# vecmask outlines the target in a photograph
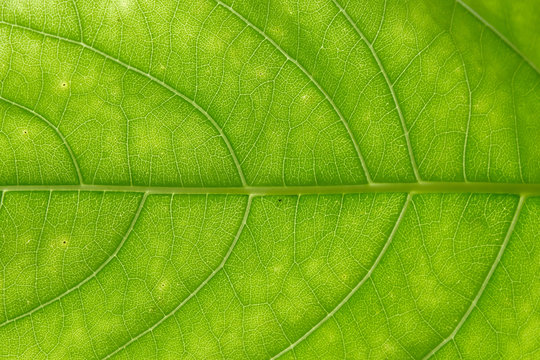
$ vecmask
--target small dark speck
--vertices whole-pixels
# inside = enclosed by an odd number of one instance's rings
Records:
[[[63,244],[66,244],[68,242],[64,241],[63,240]]]
[[[279,200],[278,198],[278,202],[282,202],[282,201],[281,197]]]
[[[67,85],[67,83],[63,82],[62,85],[64,87],[68,86]]]

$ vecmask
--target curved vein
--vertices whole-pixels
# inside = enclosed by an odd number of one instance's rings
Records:
[[[340,119],[341,122],[345,128],[351,141],[352,142],[368,183],[372,182],[371,176],[364,158],[361,152],[357,141],[348,123],[335,103],[328,93],[324,89],[315,79],[296,59],[291,56],[278,44],[264,32],[235,10],[230,6],[224,3],[220,0],[213,0],[219,5],[225,8],[259,34],[272,45],[284,56],[298,68],[317,88],[323,95],[332,107]]]
[[[236,245],[244,227],[245,227],[250,210],[253,196],[250,195],[248,198],[245,211],[241,223],[235,236],[227,252],[221,262],[203,282],[192,292],[178,305],[170,312],[164,316],[152,326],[135,336],[112,352],[105,356],[103,359],[107,359],[110,358],[120,351],[124,349],[132,343],[136,341],[143,336],[151,332],[166,320],[172,316],[199,292],[220,270],[222,270],[229,258]]]
[[[173,94],[178,96],[198,110],[201,114],[207,118],[223,140],[230,154],[237,169],[238,174],[241,181],[242,185],[247,185],[244,174],[239,161],[234,151],[228,138],[225,134],[222,128],[209,113],[193,100],[170,85],[152,75],[122,61],[82,41],[77,41],[57,35],[51,34],[29,27],[4,21],[0,21],[0,23],[9,26],[36,33],[44,36],[80,46],[101,56],[119,65],[144,77],[168,90]]]
[[[40,114],[33,110],[21,104],[17,103],[2,96],[0,96],[0,100],[12,105],[29,113],[33,115],[38,118],[51,128],[57,135],[61,140],[66,148],[71,159],[76,172],[79,183],[82,185],[84,184],[83,179],[78,162],[67,140],[62,133],[57,127],[44,117]]]
[[[462,0],[456,0],[462,7],[477,19],[492,31],[496,35],[529,65],[532,69],[536,71],[536,73],[540,74],[540,71],[533,62],[526,57],[513,43],[500,32],[490,23],[486,20],[478,13],[471,7]]]
[[[407,128],[403,114],[393,86],[384,67],[373,46],[366,37],[353,20],[345,9],[335,0],[331,0],[344,16],[367,46],[376,62],[383,75],[385,81],[390,92],[397,110],[404,135],[411,165],[417,182],[421,182],[421,179],[412,148],[409,135],[409,131]]]
[[[127,230],[119,244],[112,254],[91,274],[79,283],[49,301],[43,303],[29,311],[10,319],[0,324],[0,328],[30,315],[61,299],[82,286],[89,281],[97,276],[117,255],[122,248],[133,229],[140,215],[145,203],[148,193],[144,193],[134,216]]]
[[[400,213],[387,240],[376,259],[369,270],[356,286],[342,299],[342,301],[314,326],[301,337],[293,343],[270,359],[276,359],[291,350],[308,337],[319,328],[347,303],[347,302],[358,290],[370,277],[390,246],[410,203],[412,199],[412,195],[408,194]]]
[[[519,217],[521,211],[526,199],[526,196],[521,196],[512,220],[506,234],[505,238],[497,255],[490,269],[471,304],[449,336],[444,339],[422,359],[426,360],[431,357],[447,343],[453,339],[468,318],[471,313],[477,305],[478,302],[486,288],[500,261],[504,253]]]

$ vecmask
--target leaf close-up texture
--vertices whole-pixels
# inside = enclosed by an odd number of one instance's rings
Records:
[[[540,0],[0,0],[0,359],[540,359]]]

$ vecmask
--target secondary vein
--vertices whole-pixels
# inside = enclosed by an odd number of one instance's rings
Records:
[[[272,360],[279,358],[286,353],[291,350],[308,337],[328,320],[347,303],[347,302],[358,290],[371,276],[383,257],[390,246],[395,235],[404,217],[408,207],[411,202],[412,196],[408,195],[405,201],[394,225],[384,245],[371,267],[361,280],[357,284],[342,300],[339,304],[334,307],[329,313],[302,336],[276,355],[272,357]]]
[[[460,320],[453,331],[426,355],[422,360],[426,360],[430,358],[447,343],[453,339],[466,321],[471,313],[473,311],[484,292],[491,278],[498,266],[501,260],[518,220],[521,211],[527,197],[521,196],[503,242],[499,251],[490,269],[471,304]]]
[[[115,258],[125,243],[132,231],[140,215],[148,195],[146,192],[141,200],[134,216],[128,228],[119,244],[115,250],[94,272],[77,284],[59,295],[22,314],[7,320],[0,324],[0,328],[20,319],[24,318],[49,305],[59,300],[79,288],[92,279]]]

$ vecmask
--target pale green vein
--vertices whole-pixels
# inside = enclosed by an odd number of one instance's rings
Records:
[[[371,176],[367,167],[367,165],[357,142],[347,121],[331,97],[309,72],[296,59],[291,56],[278,44],[263,31],[256,26],[230,6],[219,0],[214,0],[220,5],[236,16],[248,26],[254,30],[270,43],[301,71],[317,88],[327,100],[340,119],[341,122],[345,128],[351,141],[352,142],[360,162],[368,183],[372,182]]]
[[[47,202],[45,206],[45,211],[42,224],[41,223],[41,228],[37,240],[37,244],[36,244],[34,261],[36,265],[35,274],[34,285],[37,289],[38,287],[39,262],[39,254],[42,241],[43,237],[43,233],[47,223],[49,214],[51,200],[53,192],[50,190],[48,197]],[[38,294],[38,301],[42,307],[42,303]]]
[[[490,269],[471,304],[449,336],[444,339],[423,358],[425,360],[431,357],[440,349],[450,341],[454,339],[456,335],[468,318],[471,313],[477,305],[478,302],[484,292],[502,257],[508,244],[514,229],[518,221],[519,216],[526,199],[524,196],[521,196],[503,242],[499,251]]]
[[[512,101],[513,115],[514,125],[515,141],[515,145],[518,163],[519,171],[520,178],[522,182],[524,181],[523,174],[523,169],[520,152],[520,145],[518,127],[518,117],[516,108],[515,83],[515,78],[520,69],[524,62],[521,62],[516,69],[512,77],[511,85],[512,93]]]
[[[358,193],[386,193],[390,192],[423,193],[488,193],[530,195],[540,195],[540,184],[465,182],[421,182],[419,183],[379,183],[352,185],[300,186],[267,186],[223,187],[159,187],[116,185],[17,185],[0,186],[0,191],[82,191],[141,192],[153,194],[233,194],[256,195],[286,195],[309,194]]]
[[[279,353],[272,357],[272,359],[276,359],[283,355],[294,348],[320,327],[327,321],[334,316],[335,313],[341,309],[358,290],[371,276],[390,246],[395,235],[411,201],[413,195],[409,194],[406,199],[399,215],[383,247],[371,267],[362,279],[358,283],[338,304],[334,309],[327,313],[327,315],[316,324],[301,337]]]
[[[464,141],[462,159],[462,166],[463,178],[466,183],[468,180],[466,170],[467,149],[470,130],[471,121],[472,113],[472,91],[467,68],[461,50],[456,45],[457,52],[459,56],[462,66],[464,73],[465,81],[467,86],[468,94],[468,113],[467,120],[466,129],[464,137]],[[453,9],[452,16],[450,24],[450,33],[455,44],[455,41],[453,31],[453,20],[454,20],[457,2],[456,2]]]
[[[57,127],[44,117],[35,111],[21,104],[17,103],[2,96],[0,96],[0,100],[5,102],[20,109],[29,113],[36,117],[46,124],[47,126],[53,130],[63,143],[70,157],[77,175],[78,180],[81,185],[84,184],[83,178],[80,169],[78,162],[67,140],[62,133]]]
[[[540,70],[536,67],[534,63],[525,56],[513,43],[500,32],[491,24],[486,20],[472,8],[467,4],[461,0],[456,0],[462,7],[470,13],[482,23],[487,27],[496,35],[519,56],[534,70],[540,75]]]
[[[98,275],[117,255],[122,248],[132,231],[141,213],[148,195],[146,192],[142,197],[142,198],[131,222],[122,239],[114,251],[94,272],[74,286],[57,296],[24,313],[7,320],[0,324],[0,328],[1,328],[11,323],[26,317],[61,299],[79,288]]]
[[[4,315],[7,319],[8,315],[7,312],[6,299],[7,301],[6,292],[6,286],[2,286],[2,306],[4,310]],[[6,269],[6,267],[2,260],[1,264],[3,268],[2,271],[2,282],[5,283],[6,273],[5,275]],[[2,191],[0,197],[0,212],[2,209],[4,201],[5,191]]]
[[[253,197],[249,195],[244,214],[241,223],[235,236],[228,250],[220,263],[204,281],[192,292],[177,306],[171,311],[150,327],[132,338],[124,344],[104,357],[103,359],[107,359],[110,358],[120,351],[124,349],[132,343],[136,341],[143,336],[151,332],[166,320],[172,316],[198,293],[218,272],[222,270],[229,258],[236,245],[245,226],[249,215]]]
[[[84,41],[82,26],[82,22],[81,19],[76,2],[75,0],[72,0],[72,4],[75,11],[78,27],[79,33],[79,37],[80,41]]]
[[[385,69],[372,43],[368,41],[368,40],[362,31],[358,27],[348,13],[336,0],[331,0],[343,14],[354,29],[367,46],[381,71],[392,97],[397,110],[404,135],[411,165],[416,179],[419,183],[421,179],[412,148],[408,129],[398,100],[393,86]]]
[[[228,138],[225,134],[222,128],[208,112],[192,99],[187,96],[165,82],[157,78],[152,75],[122,61],[82,41],[76,41],[71,39],[41,31],[30,27],[3,21],[0,21],[0,23],[9,26],[36,33],[44,36],[80,46],[101,56],[123,67],[140,75],[161,86],[177,96],[178,96],[198,110],[201,114],[209,120],[212,125],[218,132],[225,144],[230,154],[237,169],[238,174],[242,184],[247,185],[244,174],[237,156]]]

